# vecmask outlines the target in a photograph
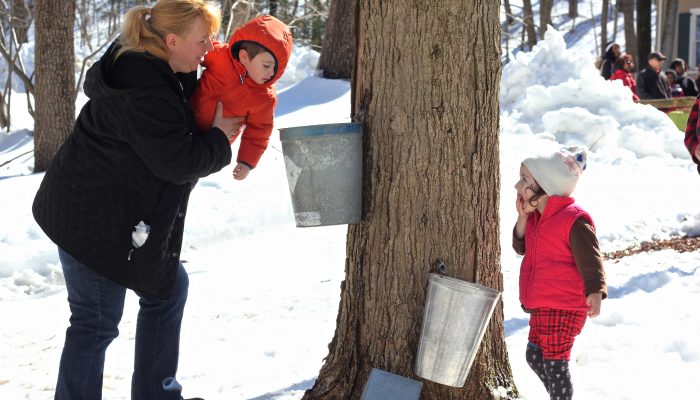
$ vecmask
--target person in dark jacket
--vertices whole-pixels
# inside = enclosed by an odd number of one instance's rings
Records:
[[[601,65],[600,70],[601,75],[604,79],[609,80],[615,71],[615,62],[619,57],[621,53],[620,47],[618,43],[610,42],[606,48],[606,52],[603,58],[603,61]]]
[[[106,348],[118,334],[117,327],[123,312],[126,290],[132,290],[141,298],[135,340],[135,355],[131,399],[181,400],[181,387],[175,378],[178,361],[180,329],[188,287],[188,278],[179,257],[189,196],[198,179],[220,170],[232,161],[229,140],[241,125],[241,118],[223,118],[220,106],[209,130],[196,132],[194,118],[186,99],[196,86],[196,69],[206,53],[212,48],[211,36],[220,27],[220,10],[203,0],[160,0],[152,7],[135,7],[126,14],[121,36],[88,71],[83,88],[89,100],[81,110],[72,133],[54,157],[37,192],[32,209],[36,222],[57,245],[65,279],[71,315],[60,363],[55,400],[100,400]]]
[[[679,84],[685,96],[696,97],[699,92],[696,84],[694,80],[687,76],[687,65],[682,58],[677,58],[673,60],[670,66],[675,72],[677,76],[675,83]]]
[[[653,52],[648,55],[648,66],[639,73],[637,79],[637,93],[641,99],[664,99],[671,98],[669,83],[666,76],[662,71],[662,62],[667,58],[659,52]]]

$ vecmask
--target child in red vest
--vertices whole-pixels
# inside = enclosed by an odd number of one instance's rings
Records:
[[[530,329],[526,354],[528,364],[542,381],[551,399],[572,399],[573,389],[568,364],[575,337],[580,333],[588,316],[595,317],[600,314],[601,300],[608,296],[603,263],[593,222],[589,214],[577,205],[570,196],[586,164],[586,150],[573,147],[542,156],[529,158],[523,161],[520,168],[520,179],[515,186],[517,193],[516,207],[518,215],[513,234],[513,247],[518,254],[524,255],[520,272],[520,299],[523,309],[530,314]]]
[[[237,29],[228,43],[214,43],[214,49],[205,56],[202,66],[206,68],[203,72],[196,90],[190,99],[190,104],[195,113],[198,130],[205,131],[211,127],[218,101],[223,102],[223,112],[226,117],[241,116],[246,118],[237,159],[237,164],[233,171],[234,179],[243,180],[257,164],[268,144],[273,128],[274,111],[277,101],[276,93],[272,85],[282,76],[289,60],[292,48],[292,36],[289,28],[275,17],[269,16],[259,16]],[[229,140],[232,144],[243,129]]]

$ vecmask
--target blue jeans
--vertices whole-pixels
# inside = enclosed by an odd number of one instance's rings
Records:
[[[123,312],[126,288],[92,271],[59,247],[59,255],[65,278],[71,315],[60,363],[55,400],[101,400],[105,353],[108,346],[119,334],[118,327]],[[180,330],[188,289],[188,275],[180,263],[171,296],[167,301],[160,300],[138,293],[140,298],[135,340],[135,359],[132,380],[132,400],[181,400],[181,387],[175,379],[178,363]]]

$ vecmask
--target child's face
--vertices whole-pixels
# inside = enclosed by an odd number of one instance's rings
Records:
[[[252,60],[246,50],[241,50],[239,54],[240,61],[247,69],[249,77],[255,82],[262,85],[274,77],[275,58],[269,52],[265,51],[258,53]]]
[[[518,197],[523,199],[525,203],[529,202],[529,201],[538,189],[539,187],[533,176],[527,168],[527,167],[521,164],[520,169],[520,179],[514,186],[517,191]]]

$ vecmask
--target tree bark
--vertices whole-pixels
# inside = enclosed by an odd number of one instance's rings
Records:
[[[636,0],[637,24],[637,39],[638,61],[638,69],[640,70],[647,67],[647,57],[651,50],[651,0]]]
[[[601,21],[601,50],[600,54],[602,54],[604,58],[605,56],[608,39],[607,38],[608,10],[609,12],[609,0],[602,0]]]
[[[533,13],[532,4],[531,0],[523,0],[524,18],[525,24],[525,28],[527,32],[527,41],[530,51],[536,45],[537,41],[537,36],[534,21]]]
[[[553,5],[553,0],[540,0],[540,37],[543,38],[546,31],[548,27],[552,22],[551,14]]]
[[[350,79],[351,77],[354,59],[354,44],[352,34],[352,21],[353,1],[349,0],[331,0],[329,14],[326,25],[322,51],[319,58],[318,69],[322,70],[323,77],[333,79]]]
[[[664,14],[665,18],[664,19],[663,33],[660,51],[669,58],[673,54],[674,42],[674,37],[676,30],[676,22],[678,19],[678,8],[679,4],[678,0],[667,0],[666,7]],[[670,65],[672,59],[667,59],[665,62],[666,65]]]
[[[635,11],[635,5],[634,0],[619,0],[621,3],[621,7],[624,18],[625,47],[625,51],[634,55],[636,63],[634,64],[639,65],[639,56],[637,52],[636,40],[635,21],[634,17]]]
[[[578,0],[569,0],[569,5],[568,16],[571,18],[575,18],[578,16],[577,7]]]
[[[373,367],[414,379],[413,369],[420,333],[428,275],[438,259],[447,262],[448,275],[501,290],[499,227],[499,116],[498,93],[501,72],[498,3],[478,0],[407,0],[403,2],[358,1],[354,16],[357,55],[352,84],[353,120],[364,122],[363,222],[349,226],[347,241],[346,278],[341,287],[341,297],[336,331],[325,363],[313,388],[305,393],[304,400],[359,399]],[[422,400],[491,399],[493,388],[504,387],[516,395],[504,339],[502,304],[498,304],[464,388],[453,388],[424,380]]]
[[[69,135],[73,129],[75,114],[75,67],[73,27],[75,16],[75,0],[35,0],[36,45],[35,50],[35,77],[36,81],[35,92],[36,105],[34,138],[35,154],[35,172],[44,171],[62,143]]]

